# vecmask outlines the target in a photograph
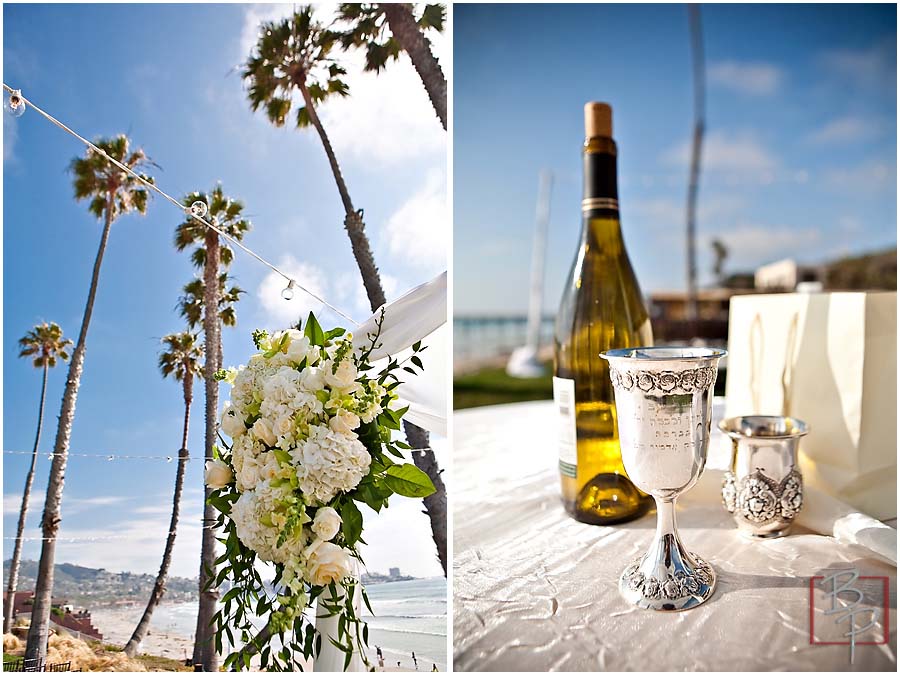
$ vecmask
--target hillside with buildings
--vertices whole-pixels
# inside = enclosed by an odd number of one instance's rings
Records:
[[[78,607],[90,607],[107,604],[146,603],[155,580],[155,575],[126,572],[114,572],[64,563],[55,565],[54,599]],[[165,601],[189,601],[197,599],[198,580],[179,577],[168,577]],[[18,591],[30,591],[34,588],[38,562],[30,560],[26,560],[21,563]],[[9,560],[4,562],[4,578],[8,578]]]

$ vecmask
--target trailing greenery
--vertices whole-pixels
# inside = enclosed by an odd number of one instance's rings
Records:
[[[213,491],[208,500],[218,513],[216,524],[225,552],[215,560],[216,570],[209,570],[212,587],[230,586],[221,599],[221,608],[213,617],[216,651],[222,654],[226,640],[233,645],[237,639],[251,647],[227,656],[223,665],[230,669],[250,668],[251,653],[258,653],[262,670],[302,670],[304,662],[320,653],[323,639],[303,610],[316,602],[319,615],[337,616],[337,638],[330,642],[346,655],[345,670],[355,652],[364,656],[369,630],[355,609],[356,593],[371,612],[366,592],[351,574],[317,585],[307,573],[304,549],[311,550],[322,544],[317,532],[315,541],[308,545],[309,523],[317,524],[321,509],[333,509],[340,517],[340,527],[328,538],[335,546],[361,561],[356,545],[363,542],[364,519],[358,504],[365,504],[377,512],[387,507],[393,494],[419,499],[435,492],[431,480],[413,464],[403,462],[407,443],[392,438],[408,408],[392,408],[402,373],[416,374],[423,369],[418,354],[426,348],[417,342],[410,357],[401,362],[392,357],[378,373],[368,361],[379,340],[384,313],[377,321],[377,329],[360,352],[352,352],[351,336],[340,327],[325,332],[311,312],[301,334],[254,332],[253,338],[263,360],[278,358],[300,374],[314,366],[334,375],[350,360],[355,368],[355,399],[320,388],[315,395],[326,406],[336,401],[342,406],[365,406],[378,412],[368,421],[360,420],[353,433],[369,455],[368,470],[352,489],[339,491],[324,503],[303,490],[291,452],[268,444],[280,468],[277,477],[260,481],[265,487],[287,495],[276,501],[273,513],[263,515],[259,523],[265,528],[280,527],[276,548],[288,547],[286,562],[274,562],[274,580],[268,585],[260,574],[257,563],[268,561],[242,539],[232,510],[246,492],[236,479]],[[233,447],[223,444],[215,449],[219,466],[234,467]],[[237,429],[236,434],[250,433],[261,418],[259,403],[250,404],[250,417],[243,420],[248,432]],[[296,365],[288,359],[292,341],[309,343]],[[268,618],[268,630],[256,635],[251,618]],[[328,421],[328,407],[307,424],[305,434],[314,425]],[[234,380],[235,375],[220,371],[217,378]],[[378,401],[367,398],[377,391]],[[297,568],[306,575],[298,580]]]

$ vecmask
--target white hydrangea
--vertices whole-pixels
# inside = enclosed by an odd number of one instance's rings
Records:
[[[301,491],[309,498],[320,504],[327,503],[339,493],[353,490],[368,472],[371,462],[371,458],[367,450],[355,434],[348,435],[335,432],[326,426],[312,426],[306,439],[299,443],[298,447],[289,452],[297,467],[297,474]]]
[[[287,521],[283,511],[282,503],[291,496],[289,489],[275,488],[263,483],[253,490],[245,491],[233,505],[230,516],[235,524],[238,537],[242,543],[252,549],[264,560],[279,563],[285,563],[296,558],[299,552],[305,549],[309,540],[308,528],[297,527],[292,535],[279,547],[277,543],[279,535]]]

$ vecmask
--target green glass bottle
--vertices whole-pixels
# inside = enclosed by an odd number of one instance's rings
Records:
[[[609,349],[653,345],[649,315],[627,254],[620,225],[617,186],[617,148],[612,136],[612,110],[608,104],[592,102],[585,105],[584,184],[580,241],[557,314],[555,331],[554,396],[559,415],[559,461],[563,503],[568,513],[578,520],[593,524],[610,524],[634,519],[645,513],[653,501],[629,481],[622,462],[617,430],[615,401],[607,362],[598,355]]]

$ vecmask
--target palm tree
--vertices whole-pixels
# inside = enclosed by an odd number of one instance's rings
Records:
[[[327,30],[312,18],[312,7],[306,6],[280,23],[266,23],[262,27],[255,54],[248,59],[243,76],[249,83],[248,94],[253,111],[264,106],[270,121],[277,126],[283,126],[293,104],[294,89],[300,90],[304,106],[297,109],[297,126],[303,128],[312,123],[319,135],[329,160],[345,211],[345,225],[372,311],[385,304],[385,296],[360,211],[355,211],[330,142],[315,110],[315,104],[324,101],[330,94],[349,95],[347,85],[339,79],[346,71],[329,56],[337,38],[337,34]],[[428,474],[437,490],[425,502],[440,560],[446,575],[446,493],[437,461],[429,447],[429,433],[408,423],[405,427],[415,464]]]
[[[75,413],[77,395],[84,366],[87,336],[98,286],[102,262],[113,222],[121,216],[134,212],[145,215],[150,192],[138,179],[123,171],[107,160],[106,156],[112,157],[151,183],[152,179],[140,170],[150,163],[142,149],[132,149],[128,136],[120,135],[114,138],[98,140],[95,144],[105,155],[90,150],[82,157],[75,158],[69,166],[74,176],[73,187],[76,200],[90,199],[89,211],[104,223],[80,331],[70,363],[60,413],[42,520],[42,547],[36,582],[31,624],[28,633],[25,658],[43,661],[46,657],[54,573],[56,538],[60,521],[60,510],[68,452]]]
[[[311,124],[317,131],[327,156],[345,212],[344,224],[350,238],[354,255],[361,272],[368,297],[376,300],[376,307],[385,303],[383,290],[378,282],[378,272],[364,228],[362,212],[355,209],[329,138],[316,111],[316,105],[333,95],[347,96],[350,88],[339,78],[347,72],[329,56],[338,40],[338,35],[327,29],[313,18],[311,6],[304,6],[292,16],[277,23],[272,22],[263,24],[255,54],[249,57],[242,76],[249,84],[248,95],[254,112],[263,106],[269,119],[277,128],[283,126],[292,107],[295,89],[300,92],[303,103],[296,111],[297,128],[306,128]]]
[[[388,60],[398,60],[401,50],[406,52],[419,75],[443,128],[447,129],[447,86],[445,77],[438,61],[431,51],[431,43],[424,33],[428,30],[443,31],[446,14],[446,6],[441,4],[426,4],[418,18],[414,13],[416,5],[401,3],[341,3],[339,13],[340,19],[350,24],[350,29],[341,33],[342,44],[346,47],[354,46],[366,48],[366,70],[378,72],[386,66]]]
[[[690,170],[686,206],[687,297],[687,316],[692,330],[696,330],[696,322],[698,313],[697,304],[696,225],[697,202],[700,178],[702,146],[705,127],[705,66],[700,9],[697,5],[689,4],[688,8],[693,74],[694,112],[694,123],[692,136]]]
[[[193,329],[199,321],[201,308],[204,337],[205,365],[205,458],[212,459],[216,436],[218,405],[218,382],[213,375],[221,368],[222,353],[221,330],[224,310],[232,325],[235,320],[233,306],[227,299],[236,300],[241,292],[237,287],[223,293],[227,277],[221,273],[221,268],[229,266],[233,259],[233,251],[225,244],[221,243],[217,232],[189,216],[176,228],[175,247],[179,252],[195,245],[192,255],[194,265],[203,270],[203,277],[188,284],[181,302],[181,311]],[[204,508],[204,526],[201,545],[200,580],[200,597],[193,659],[195,664],[202,664],[206,672],[218,671],[218,656],[214,648],[211,624],[219,594],[211,586],[211,572],[215,566],[215,531],[207,525],[215,522],[216,511],[207,501]],[[208,194],[193,192],[183,199],[186,208],[199,201],[208,204],[208,220],[235,240],[240,240],[252,226],[242,215],[243,204],[226,196],[220,184]],[[204,485],[207,499],[211,490]]]
[[[63,338],[62,328],[55,323],[43,323],[36,326],[19,340],[20,350],[19,357],[33,357],[33,367],[42,369],[42,383],[36,433],[29,470],[27,474],[21,503],[15,544],[10,566],[7,590],[7,603],[3,626],[4,634],[9,633],[12,627],[24,529],[34,477],[41,435],[49,368],[55,367],[58,358],[67,361],[70,354],[65,350],[73,344],[71,340]]]
[[[175,380],[182,383],[184,406],[184,415],[182,441],[178,456],[171,520],[161,565],[150,598],[143,614],[131,637],[125,646],[124,651],[129,657],[133,657],[149,629],[153,612],[161,600],[164,593],[176,536],[185,471],[189,457],[188,438],[194,379],[200,372],[200,361],[203,357],[203,350],[195,333],[186,331],[168,335],[161,339],[166,349],[159,355],[159,367],[163,377],[173,376]]]

